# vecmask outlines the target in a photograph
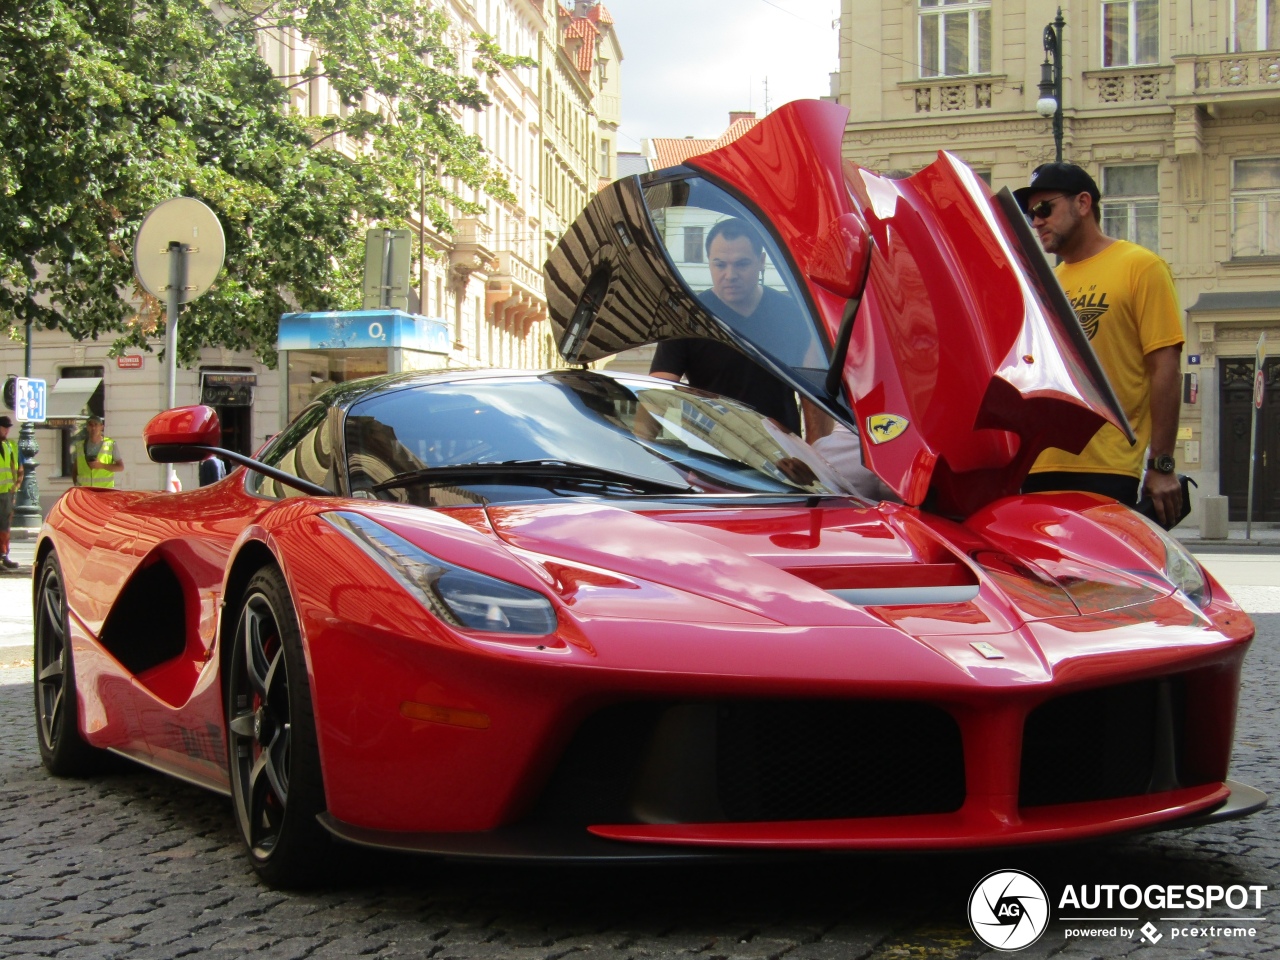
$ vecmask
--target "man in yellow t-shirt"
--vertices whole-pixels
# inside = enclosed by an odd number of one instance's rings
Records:
[[[1159,256],[1138,245],[1106,236],[1100,228],[1099,191],[1093,178],[1078,165],[1049,162],[1036,168],[1029,186],[1013,192],[1047,253],[1061,257],[1056,273],[1138,438],[1132,447],[1122,433],[1110,424],[1104,425],[1078,456],[1050,447],[1037,460],[1023,486],[1024,492],[1071,489],[1101,493],[1132,506],[1137,503],[1139,488],[1152,499],[1158,519],[1171,526],[1180,516],[1182,496],[1173,458],[1180,410],[1180,356],[1184,339],[1181,312],[1169,267]]]

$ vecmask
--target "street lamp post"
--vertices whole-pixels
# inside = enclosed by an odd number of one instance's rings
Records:
[[[18,447],[20,460],[23,470],[23,481],[17,493],[12,524],[15,529],[39,529],[42,524],[43,516],[39,500],[39,493],[36,471],[39,446],[35,438],[33,424],[29,421],[23,421],[20,428]],[[28,314],[25,323],[24,377],[31,378],[32,320]]]
[[[1055,143],[1055,161],[1060,163],[1063,159],[1063,83],[1062,40],[1065,21],[1059,6],[1055,20],[1044,28],[1043,41],[1045,56],[1039,88],[1040,96],[1036,105],[1037,112],[1044,117],[1052,117],[1052,126]]]

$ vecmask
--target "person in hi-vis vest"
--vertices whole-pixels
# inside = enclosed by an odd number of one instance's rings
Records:
[[[9,417],[0,415],[0,564],[6,569],[15,569],[20,565],[9,558],[10,540],[10,529],[17,493],[22,483],[24,474],[20,459],[18,447],[15,441],[8,439],[8,433],[13,424]]]
[[[111,488],[115,486],[114,474],[124,469],[124,465],[116,453],[115,440],[104,436],[104,423],[100,417],[92,416],[87,421],[85,438],[74,443],[72,447],[72,456],[75,467],[74,482],[76,486]]]

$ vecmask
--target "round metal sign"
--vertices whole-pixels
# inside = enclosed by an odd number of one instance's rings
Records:
[[[217,277],[223,264],[225,249],[224,233],[217,216],[202,202],[193,198],[180,197],[166,201],[153,208],[144,219],[134,245],[135,274],[145,290],[162,301],[166,298],[170,273],[170,246],[174,243],[182,244],[186,252],[186,282],[179,301],[185,304],[206,292]]]

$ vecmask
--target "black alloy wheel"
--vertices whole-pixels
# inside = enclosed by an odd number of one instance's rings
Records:
[[[266,567],[254,575],[245,589],[232,641],[226,688],[226,709],[231,787],[238,823],[251,860],[261,878],[274,887],[306,886],[318,882],[332,842],[315,818],[325,807],[312,707],[299,629],[285,580],[277,567]]]
[[[50,772],[58,776],[81,776],[101,771],[108,765],[109,754],[85,742],[78,728],[78,704],[70,638],[68,611],[60,563],[52,550],[40,564],[34,599],[34,679],[35,713],[41,762]]]

